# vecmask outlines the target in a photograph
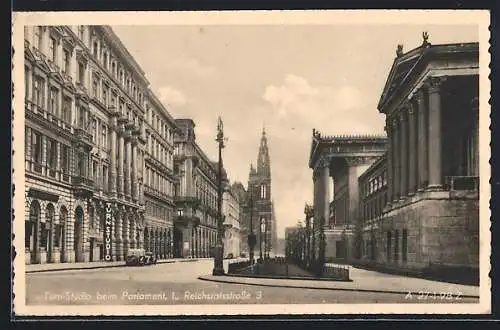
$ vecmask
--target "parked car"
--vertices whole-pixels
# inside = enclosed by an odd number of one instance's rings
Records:
[[[157,259],[156,258],[152,252],[147,252],[143,249],[129,249],[127,255],[125,259],[126,265],[133,266],[139,266],[155,264],[157,263]]]
[[[229,255],[228,253],[225,259],[233,259],[234,257],[233,253],[229,253]]]
[[[157,264],[157,259],[153,252],[146,252],[145,257],[145,264]]]

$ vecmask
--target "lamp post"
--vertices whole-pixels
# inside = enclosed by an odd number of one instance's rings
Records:
[[[259,251],[261,263],[263,261],[263,257],[262,242],[262,232],[264,231],[265,225],[265,219],[261,217],[260,220],[259,237]]]
[[[306,266],[310,268],[311,260],[311,218],[313,217],[314,211],[312,207],[310,205],[306,204],[304,209],[306,226]]]
[[[254,262],[254,249],[256,242],[256,237],[253,231],[253,187],[249,187],[250,199],[250,225],[249,223],[250,228],[250,232],[248,236],[249,256],[249,263],[251,266]]]
[[[213,275],[224,275],[223,258],[223,237],[224,233],[222,213],[222,149],[224,148],[224,144],[223,123],[220,117],[218,119],[217,132],[217,136],[216,141],[218,144],[219,160],[218,164],[217,187],[218,197],[217,230],[216,245],[214,258],[214,262]]]

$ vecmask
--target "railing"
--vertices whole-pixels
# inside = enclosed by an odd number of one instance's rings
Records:
[[[74,133],[77,139],[87,142],[91,142],[92,140],[92,135],[86,131],[82,128],[75,128]]]
[[[445,189],[452,191],[461,191],[465,190],[472,191],[479,191],[479,176],[446,176],[445,179]]]
[[[230,262],[228,265],[228,273],[236,273],[241,270],[246,268],[251,265],[250,264],[249,260],[246,260],[242,261]]]
[[[72,184],[75,185],[84,186],[92,189],[93,187],[93,180],[90,179],[82,176],[73,176],[72,179]]]
[[[348,280],[350,279],[349,274],[349,267],[348,265],[326,264],[323,267],[323,272],[322,276],[326,278],[329,278],[341,280]]]

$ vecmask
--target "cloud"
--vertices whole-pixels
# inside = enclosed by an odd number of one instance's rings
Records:
[[[314,86],[304,78],[293,74],[287,74],[279,85],[268,85],[265,89],[262,97],[268,107],[269,114],[282,123],[280,126],[287,129],[291,127],[297,128],[307,128],[308,132],[313,127],[320,129],[324,129],[327,134],[336,134],[375,133],[380,131],[378,123],[372,125],[379,115],[376,109],[371,110],[362,94],[356,87],[348,85],[333,86],[321,85]]]
[[[184,72],[182,73],[187,73],[201,77],[206,77],[212,75],[217,71],[214,67],[203,65],[198,59],[192,58],[181,58],[183,59],[178,59],[166,62],[169,67]]]
[[[182,106],[186,104],[187,103],[187,99],[185,95],[180,91],[172,87],[168,86],[163,86],[158,89],[159,98],[161,102],[167,105],[172,106]]]

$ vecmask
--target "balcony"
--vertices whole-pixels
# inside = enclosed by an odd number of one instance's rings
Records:
[[[74,188],[77,195],[85,196],[89,197],[92,196],[94,189],[94,185],[93,181],[89,178],[82,176],[73,176],[72,179],[72,184]]]
[[[446,176],[445,180],[444,189],[451,191],[479,191],[479,176]]]
[[[75,139],[76,137],[77,141],[85,144],[90,145],[92,144],[92,135],[82,128],[75,128],[74,131]]]

